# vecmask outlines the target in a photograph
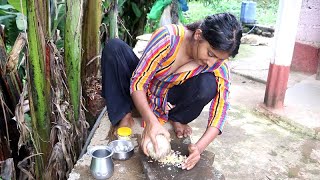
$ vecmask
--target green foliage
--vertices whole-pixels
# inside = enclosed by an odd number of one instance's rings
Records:
[[[16,24],[18,29],[23,31],[26,30],[27,25],[26,16],[25,16],[22,14],[18,14],[16,18]]]
[[[13,6],[16,10],[24,14],[25,14],[27,13],[26,6],[27,8],[26,4],[26,0],[21,0],[22,2],[22,8],[21,10],[21,5],[20,0],[8,0],[8,3]]]
[[[32,132],[32,120],[30,114],[26,113],[24,115],[25,124]]]
[[[146,33],[150,33],[154,32],[158,27],[159,29],[159,20],[153,20],[155,21],[147,20],[147,22],[145,26],[144,31]]]
[[[197,1],[193,0],[188,3],[189,9],[186,14],[186,23],[189,23],[201,20],[207,16],[213,14],[217,13],[228,12],[232,13],[238,17],[240,19],[241,6],[242,0],[209,0]],[[256,0],[257,4],[256,13],[256,17],[257,21],[259,24],[270,25],[274,25],[277,17],[277,12],[278,4],[279,0]]]
[[[7,48],[7,52],[10,52],[11,48],[14,44],[16,39],[21,31],[17,28],[15,18],[9,18],[2,22],[1,24],[4,24],[6,28],[5,32],[6,44]]]
[[[1,2],[4,4],[0,4],[0,24],[2,24],[5,26],[5,30],[6,46],[8,47],[12,47],[19,33],[27,28],[26,16],[25,16],[16,9],[17,4],[13,3],[14,4],[7,4],[7,2]],[[20,8],[20,4],[19,2],[19,6]]]
[[[144,25],[145,27],[147,13],[149,13],[152,6],[155,0],[139,1],[141,0],[118,0],[118,32],[119,38],[125,41],[130,45],[133,46],[135,42],[135,37],[144,33]],[[113,1],[105,0],[102,4],[104,15],[103,13],[102,20],[102,24],[104,25],[105,29],[109,29],[110,23],[110,16],[111,8]],[[106,34],[109,36],[111,34]]]
[[[56,9],[54,10],[59,13],[55,13],[56,15],[55,17],[54,15],[52,30],[51,29],[51,34],[54,34],[57,29],[61,30],[60,31],[60,35],[63,40],[64,36],[65,23],[66,11],[66,7],[65,3],[62,3],[58,4]]]
[[[133,11],[137,18],[140,18],[142,13],[136,3],[132,2],[131,1],[131,6]]]
[[[102,0],[102,5],[103,9],[102,7],[103,10],[108,10],[111,4],[111,1],[107,0],[103,1]],[[119,5],[120,3],[120,1],[125,1],[123,0],[119,0]]]
[[[172,5],[173,1],[171,0],[158,0],[153,4],[151,9],[147,16],[148,18],[144,31],[146,33],[150,33],[154,32],[158,27],[159,29],[159,23],[164,10],[167,6]],[[184,16],[184,13],[183,13],[179,2],[177,2],[178,4],[178,11],[179,21],[183,24],[185,24],[187,22]]]
[[[261,0],[257,2],[257,10],[256,12],[257,20],[259,24],[270,25],[275,25],[275,24],[277,17],[277,12],[278,8],[279,0],[265,0],[263,1]]]

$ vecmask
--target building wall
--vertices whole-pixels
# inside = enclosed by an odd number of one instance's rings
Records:
[[[296,42],[294,52],[291,66],[291,70],[293,70],[312,74],[317,73],[317,68],[320,62],[320,0],[303,0],[297,34],[296,38]]]
[[[320,0],[303,0],[302,6],[300,14],[300,18],[298,28],[296,40],[299,41],[312,43],[317,42],[315,43],[320,43]]]

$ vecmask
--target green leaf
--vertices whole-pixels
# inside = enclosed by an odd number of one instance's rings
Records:
[[[59,29],[61,33],[60,35],[63,37],[64,37],[64,28],[65,24],[66,8],[65,3],[61,3],[63,4],[59,4],[57,10],[58,12],[56,16],[53,21],[52,35],[53,34],[55,33],[56,29]]]
[[[118,0],[118,7],[122,7],[123,5],[126,1],[127,0]]]
[[[12,9],[16,9],[11,5],[7,4],[5,5],[0,5],[0,9],[5,10]]]
[[[140,18],[142,13],[136,3],[132,2],[131,3],[132,9],[133,11],[136,16],[136,17]]]
[[[64,46],[64,40],[63,39],[59,39],[56,43],[56,45],[59,50],[63,48]]]
[[[2,23],[2,22],[7,20],[8,19],[16,17],[13,15],[3,15],[5,16],[0,16],[0,23]]]
[[[30,114],[26,113],[24,115],[24,119],[27,127],[31,130],[32,130],[32,120]]]
[[[66,9],[66,4],[61,4],[60,6],[59,4],[58,11],[59,11],[58,14],[57,25],[57,29],[61,30],[60,31],[60,34],[61,38],[64,38],[65,29]]]
[[[15,10],[17,12],[13,12],[5,10],[0,8],[0,16],[5,15],[15,15],[16,16],[18,14],[20,13]]]
[[[17,10],[22,13],[21,4],[20,5],[20,0],[8,0],[8,3],[11,5]],[[21,0],[22,2],[23,13],[26,14],[27,12],[26,0]]]
[[[3,4],[7,4],[7,0],[0,0],[0,4],[3,5]]]
[[[27,29],[27,23],[26,16],[24,16],[24,15],[20,13],[20,14],[17,15],[16,20],[16,24],[18,29],[23,31]]]
[[[5,26],[6,31],[5,35],[6,39],[6,44],[12,46],[13,46],[16,39],[19,33],[21,32],[17,27],[15,18],[8,18],[10,19],[6,19],[3,23]]]
[[[111,1],[109,0],[107,0],[102,3],[102,7],[105,9],[109,9],[110,5],[111,5]]]

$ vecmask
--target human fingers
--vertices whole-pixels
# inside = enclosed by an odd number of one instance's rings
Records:
[[[198,161],[195,161],[191,162],[187,165],[186,170],[192,170],[190,169],[194,168]]]
[[[147,140],[150,139],[146,137],[145,132],[145,130],[142,135],[141,147],[145,155],[149,156],[149,154],[147,150],[147,143],[151,140]]]
[[[184,170],[185,169],[189,169],[193,168],[196,163],[200,160],[200,154],[199,150],[195,144],[190,144],[188,147],[189,152],[189,156],[188,157],[185,161],[183,165]]]
[[[193,168],[197,163],[200,159],[200,155],[196,155],[198,154],[195,152],[189,155],[189,156],[182,165],[182,169],[186,169],[189,170]]]
[[[157,155],[158,152],[158,144],[156,138],[156,136],[154,135],[150,135],[150,140],[153,145],[154,151]]]
[[[182,164],[182,169],[184,169],[188,170],[192,168],[192,166],[193,168],[196,163],[197,163],[196,159],[186,159]]]

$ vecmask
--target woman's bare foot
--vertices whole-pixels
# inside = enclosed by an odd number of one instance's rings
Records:
[[[114,129],[114,134],[116,137],[117,133],[117,129],[121,127],[129,127],[129,128],[133,127],[134,123],[134,122],[131,112],[130,112],[128,113],[127,113],[119,123]]]
[[[170,123],[171,123],[173,127],[177,137],[180,138],[187,137],[191,135],[192,133],[192,129],[189,125],[185,124],[182,124],[178,122],[170,121]]]
[[[131,112],[129,112],[129,114],[128,112],[120,122],[118,126],[119,127],[127,127],[131,128],[134,124],[134,122]]]

